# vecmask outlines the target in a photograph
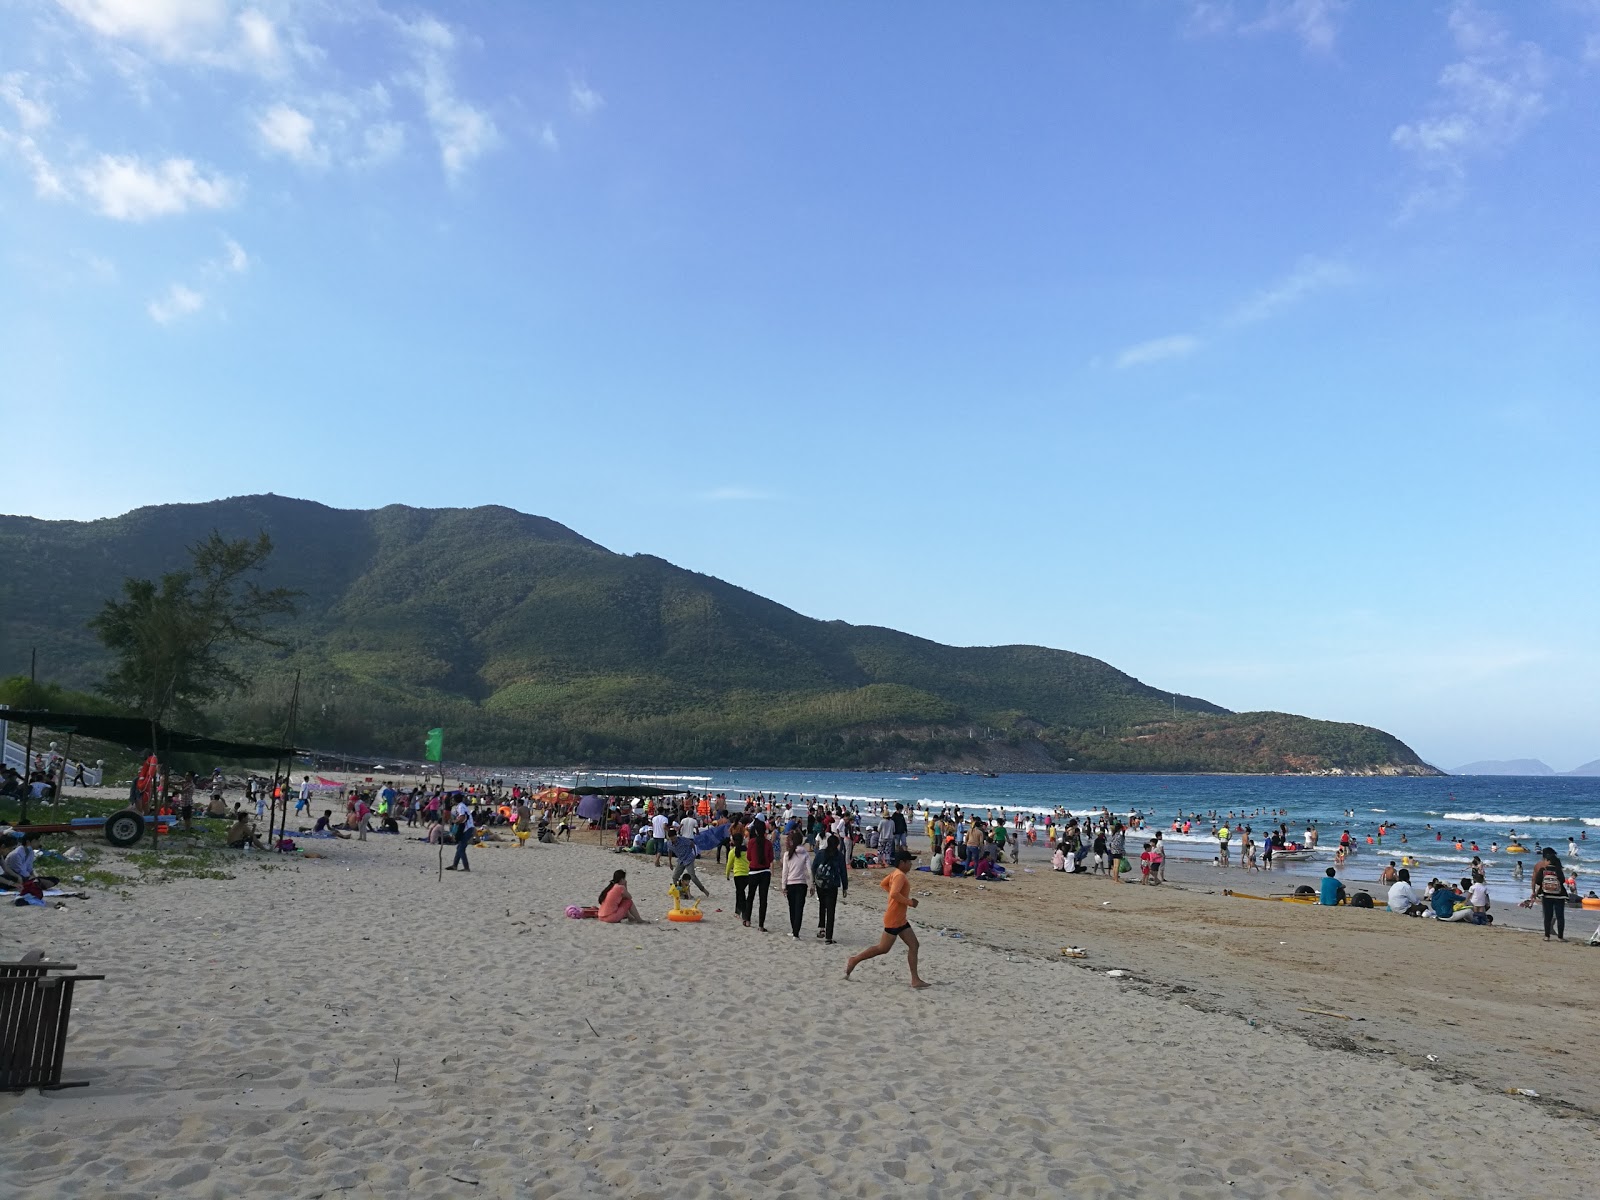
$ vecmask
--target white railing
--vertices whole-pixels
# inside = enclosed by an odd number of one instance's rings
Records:
[[[26,759],[27,749],[25,745],[11,741],[8,735],[10,730],[0,711],[0,744],[3,748],[3,762],[26,777],[30,774]],[[68,759],[65,780],[66,786],[74,786],[80,764],[85,787],[102,787],[102,770],[98,767]],[[55,767],[60,763],[61,754],[52,750],[49,738],[41,739],[36,736],[33,748],[35,762],[33,769],[44,768],[50,770],[53,779]]]

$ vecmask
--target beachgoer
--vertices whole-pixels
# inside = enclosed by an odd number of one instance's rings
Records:
[[[665,812],[657,811],[651,818],[651,846],[654,856],[654,865],[660,866],[662,854],[668,850],[667,837],[669,822]]]
[[[228,848],[241,849],[248,845],[256,849],[263,849],[258,836],[254,831],[249,819],[244,812],[238,812],[234,822],[225,833],[225,841]]]
[[[31,844],[32,836],[18,833],[13,835],[17,840],[17,845],[8,852],[0,862],[0,879],[13,888],[19,890],[31,881],[36,884],[41,892],[56,887],[58,880],[54,877],[40,876],[35,873],[36,851]]]
[[[750,893],[746,914],[746,924],[754,917],[759,930],[764,932],[774,854],[766,823],[758,818],[751,825],[749,839],[746,846],[746,854],[748,861],[748,885]]]
[[[1488,887],[1485,881],[1481,879],[1476,879],[1471,883],[1468,893],[1468,901],[1474,913],[1484,916],[1488,913],[1490,906],[1490,899]]]
[[[459,869],[470,874],[470,866],[467,852],[476,826],[472,811],[464,796],[452,811],[452,823],[456,849],[452,864],[444,869],[453,871]]]
[[[848,863],[837,835],[830,834],[822,851],[816,856],[812,866],[812,876],[819,905],[819,924],[817,936],[830,945],[834,944],[834,930],[837,901],[842,893],[847,894],[849,873]]]
[[[1325,876],[1320,883],[1319,894],[1320,904],[1326,906],[1336,906],[1344,902],[1347,898],[1347,893],[1344,885],[1337,877],[1335,867],[1328,867],[1325,871]]]
[[[611,881],[603,888],[598,900],[599,911],[598,916],[601,921],[609,923],[646,923],[640,914],[625,884],[626,871],[619,869],[614,872]]]
[[[802,840],[800,832],[796,830],[787,834],[785,848],[781,865],[781,876],[788,903],[792,937],[798,940],[803,923],[806,899],[812,888],[812,855],[809,845]]]
[[[893,868],[879,884],[888,893],[883,932],[878,943],[850,958],[846,964],[845,978],[849,979],[854,969],[862,962],[888,953],[897,939],[903,941],[907,948],[912,987],[919,989],[929,986],[918,974],[919,944],[908,919],[908,908],[917,906],[917,899],[911,896],[907,873],[917,856],[907,850],[896,855]]]
[[[750,923],[750,906],[749,867],[746,842],[740,826],[730,841],[725,869],[725,879],[731,878],[735,889],[735,911],[746,928]]]
[[[1419,901],[1411,884],[1409,870],[1402,867],[1398,872],[1396,882],[1390,887],[1388,895],[1388,908],[1392,912],[1404,915],[1415,916],[1421,915],[1426,907]]]
[[[680,825],[680,831],[677,837],[673,839],[672,848],[675,864],[672,877],[672,885],[679,885],[686,879],[694,886],[698,886],[703,895],[710,896],[709,890],[700,879],[696,871],[696,861],[700,853],[692,836],[685,836]],[[687,896],[687,885],[684,885],[684,891]],[[693,819],[685,818],[686,823]]]
[[[1380,873],[1379,882],[1384,885],[1392,885],[1398,879],[1398,865],[1395,861],[1391,860],[1387,866]]]
[[[1565,906],[1568,892],[1564,872],[1554,847],[1545,847],[1542,852],[1542,857],[1534,869],[1532,879],[1532,895],[1543,903],[1544,940],[1549,940],[1553,932],[1559,941],[1564,941],[1565,917]]]

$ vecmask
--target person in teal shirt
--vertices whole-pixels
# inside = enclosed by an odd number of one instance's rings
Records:
[[[1325,877],[1320,882],[1320,904],[1326,906],[1336,906],[1347,899],[1345,886],[1336,876],[1335,867],[1328,867],[1325,872]]]

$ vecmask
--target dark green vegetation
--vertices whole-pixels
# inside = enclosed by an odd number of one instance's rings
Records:
[[[101,688],[109,698],[150,721],[161,722],[170,712],[193,721],[206,705],[249,684],[229,655],[230,649],[243,643],[283,648],[265,629],[268,620],[294,613],[293,592],[286,588],[263,588],[255,579],[272,553],[271,539],[263,532],[253,538],[225,539],[214,531],[190,548],[191,564],[185,569],[162,573],[159,580],[131,577],[124,580],[121,599],[109,599],[89,624],[112,657],[112,666]]]
[[[821,766],[979,766],[997,770],[1352,771],[1429,772],[1409,748],[1380,730],[1271,713],[1232,714],[1202,700],[1160,692],[1094,658],[1032,646],[952,648],[886,629],[811,619],[736,587],[646,555],[616,555],[554,522],[503,509],[345,511],[273,495],[154,508],[87,524],[0,516],[0,675],[26,669],[29,646],[39,647],[41,673],[78,689],[98,685],[113,664],[87,625],[130,576],[154,578],[189,566],[188,549],[217,531],[227,540],[269,535],[275,547],[259,583],[298,591],[296,615],[270,626],[286,646],[246,645],[234,659],[253,683],[206,709],[215,731],[263,739],[281,733],[295,668],[304,671],[298,744],[356,753],[420,757],[423,731],[442,724],[449,758],[496,763]]]

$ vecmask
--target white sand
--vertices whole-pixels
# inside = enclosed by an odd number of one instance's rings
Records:
[[[938,986],[913,994],[900,950],[841,979],[844,957],[876,936],[882,906],[875,880],[857,878],[835,947],[789,939],[783,898],[775,891],[765,936],[733,920],[731,890],[708,865],[714,912],[700,925],[613,926],[564,918],[566,903],[592,903],[612,868],[623,864],[647,917],[664,912],[667,870],[579,845],[475,850],[473,874],[437,877],[434,848],[377,836],[367,842],[305,843],[330,857],[265,872],[253,863],[231,881],[189,880],[0,916],[0,958],[37,946],[110,978],[81,988],[66,1074],[93,1081],[88,1089],[0,1098],[0,1193],[32,1196],[661,1196],[1147,1196],[1582,1195],[1592,1188],[1600,1160],[1593,1128],[1516,1098],[1432,1079],[1379,1058],[1314,1048],[1295,1037],[1149,995],[1066,964],[924,934],[923,974]]]

